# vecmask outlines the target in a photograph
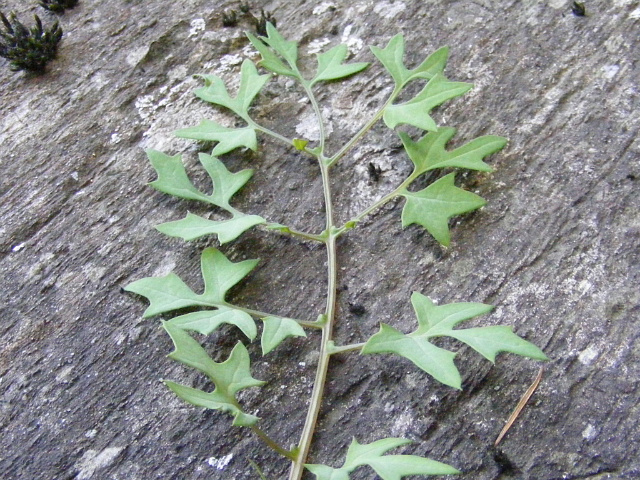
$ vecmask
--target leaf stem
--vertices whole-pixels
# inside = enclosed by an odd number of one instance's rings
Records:
[[[322,327],[318,322],[308,321],[271,314],[248,308],[230,304],[227,304],[228,307],[247,313],[252,316],[259,318],[273,317],[277,317],[289,320],[292,320],[304,327],[310,328],[321,329]]]
[[[296,458],[295,452],[287,450],[282,447],[257,426],[253,425],[250,428],[267,446],[279,454],[283,456],[292,460]]]
[[[367,342],[362,343],[352,344],[341,346],[330,345],[330,349],[329,354],[331,355],[353,351],[362,349]]]
[[[321,172],[326,216],[325,241],[327,249],[327,299],[321,338],[319,359],[313,388],[305,422],[298,447],[297,455],[293,462],[288,480],[301,480],[304,470],[304,464],[308,455],[320,411],[331,356],[336,348],[332,339],[336,308],[337,284],[337,259],[336,240],[340,234],[349,229],[337,229],[334,224],[333,207],[329,176],[329,168],[346,154],[358,140],[368,132],[382,116],[386,107],[391,103],[400,92],[402,87],[398,85],[383,106],[365,126],[331,158],[324,157],[325,131],[319,106],[308,83],[300,76],[301,83],[310,99],[314,111],[318,119],[320,132],[320,145],[316,153],[310,152],[317,157]]]
[[[325,243],[326,238],[323,236],[297,230],[290,227],[271,222],[268,222],[265,226],[267,229],[277,231],[283,234],[287,234],[292,236],[301,238],[305,240],[309,240],[322,243]]]
[[[247,116],[245,119],[251,127],[276,139],[289,146],[294,145],[294,141],[272,130],[257,123]],[[312,149],[305,147],[302,151],[324,161],[325,157],[321,154],[320,155],[315,151],[316,149]],[[315,104],[314,111],[317,115],[320,115],[320,111],[318,107],[315,99],[312,95],[310,89],[308,91],[312,100],[312,105]],[[322,135],[324,135],[324,125],[320,121],[320,130]],[[324,137],[321,136],[321,145],[324,146]],[[322,151],[324,149],[319,147],[316,150]]]
[[[254,120],[247,116],[244,120],[253,128],[277,139],[286,144],[290,146],[293,144],[293,140],[289,139],[286,137],[274,131],[255,122]]]
[[[386,108],[388,106],[394,101],[402,89],[402,86],[396,86],[391,94],[385,103],[371,119],[340,149],[337,153],[327,160],[327,165],[330,167],[342,158],[353,146],[357,142],[378,122],[383,115]]]
[[[406,189],[415,179],[418,176],[413,173],[395,189],[388,194],[382,197],[357,215],[350,220],[352,222],[357,223],[363,220],[362,219],[394,198],[400,195],[402,191]],[[341,233],[348,230],[344,227],[341,227],[340,232]]]
[[[311,89],[310,83],[305,80],[301,77],[301,82],[304,89],[307,95],[310,100],[312,107],[318,120],[320,140],[320,144],[319,146],[320,152],[324,153],[324,150],[326,134],[322,115],[319,106],[315,97]]]
[[[319,359],[313,389],[305,423],[298,447],[298,454],[293,463],[288,480],[300,480],[304,470],[304,464],[308,455],[319,414],[331,355],[329,348],[331,344],[333,326],[335,318],[335,309],[337,286],[337,264],[336,237],[335,233],[330,233],[326,241],[327,249],[327,267],[328,279],[325,321],[322,327],[322,334]],[[319,161],[322,174],[325,198],[325,206],[327,221],[327,231],[331,232],[333,224],[333,210],[331,200],[331,194],[328,179],[328,166]]]
[[[317,157],[322,179],[326,221],[325,226],[325,242],[327,250],[327,295],[325,313],[323,317],[319,359],[310,401],[305,422],[298,446],[297,455],[292,464],[289,480],[301,480],[304,470],[304,465],[309,452],[319,415],[330,361],[330,354],[329,350],[332,340],[332,334],[335,317],[337,288],[337,267],[336,234],[334,226],[334,219],[332,198],[329,177],[329,166],[326,161],[324,155],[325,131],[319,107],[315,98],[307,82],[302,80],[303,85],[310,99],[320,126],[320,147]]]

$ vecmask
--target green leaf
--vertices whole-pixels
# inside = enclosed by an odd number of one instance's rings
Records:
[[[157,230],[169,236],[181,238],[188,241],[210,234],[216,234],[221,245],[235,239],[247,230],[256,225],[267,222],[261,217],[256,215],[240,215],[228,220],[217,221],[209,220],[193,214],[189,213],[185,218],[177,221],[168,222],[155,226]]]
[[[256,215],[246,215],[234,209],[229,203],[232,196],[249,180],[253,173],[249,168],[235,173],[229,172],[223,163],[215,157],[203,153],[199,154],[199,159],[211,179],[214,188],[210,195],[204,194],[193,185],[187,175],[180,156],[169,156],[157,151],[149,150],[147,154],[158,175],[158,179],[149,184],[158,190],[182,198],[201,201],[217,206],[231,213],[234,217],[228,220],[213,221],[188,213],[184,219],[166,223],[156,226],[159,231],[170,236],[191,240],[210,234],[216,234],[221,245],[236,238],[251,227],[266,222],[263,218]]]
[[[398,34],[392,38],[384,49],[378,47],[372,46],[370,48],[372,52],[389,72],[394,80],[398,88],[406,85],[409,81],[420,78],[429,79],[443,72],[448,58],[448,48],[444,47],[439,49],[424,60],[419,66],[412,70],[407,69],[403,62],[405,43],[404,38],[402,34]]]
[[[361,352],[362,354],[383,353],[395,353],[408,359],[421,369],[442,383],[460,389],[461,385],[461,377],[453,361],[455,354],[432,344],[424,337],[411,337],[406,335],[387,324],[381,323],[380,331],[371,337],[366,343]]]
[[[433,131],[437,131],[437,126],[429,114],[432,109],[450,99],[462,95],[472,88],[472,84],[461,82],[451,82],[442,75],[436,74],[414,98],[405,103],[389,105],[385,110],[383,117],[385,124],[392,129],[401,124],[406,124],[418,127],[424,130]]]
[[[147,154],[159,178],[149,184],[153,187],[162,192],[182,198],[201,201],[211,204],[235,213],[229,204],[231,197],[253,176],[253,170],[245,169],[232,174],[218,158],[200,152],[199,159],[211,179],[213,186],[213,192],[209,195],[204,194],[193,185],[187,175],[180,155],[170,156],[158,151],[148,150]]]
[[[302,79],[297,67],[297,43],[294,41],[288,41],[282,37],[271,23],[267,23],[267,37],[262,37],[258,38],[251,34],[246,32],[247,37],[260,54],[262,58],[259,65],[275,73],[300,79]],[[285,59],[289,66],[288,68],[277,55]]]
[[[319,464],[305,464],[305,468],[315,475],[316,480],[349,480],[349,476],[348,472],[342,469],[336,469],[325,465]]]
[[[349,76],[361,71],[368,67],[369,63],[362,62],[347,64],[343,64],[348,54],[348,49],[346,45],[340,44],[326,52],[321,54],[317,54],[318,68],[316,75],[310,82],[311,85],[321,81],[335,80]]]
[[[228,205],[230,198],[250,179],[253,174],[253,170],[249,169],[244,169],[235,173],[230,172],[226,167],[223,162],[211,155],[200,153],[198,156],[201,163],[207,172],[211,179],[213,184],[213,192],[210,196],[212,203],[219,205]]]
[[[204,335],[209,335],[224,323],[237,326],[251,341],[257,336],[257,329],[253,318],[246,312],[228,307],[221,306],[216,310],[207,310],[190,313],[176,317],[166,322],[173,326],[186,330],[195,331]]]
[[[175,273],[170,273],[163,277],[149,277],[138,280],[126,286],[124,290],[146,297],[150,303],[149,307],[144,312],[143,317],[147,318],[162,313],[186,307],[197,305],[209,305],[202,301],[200,296],[194,293]]]
[[[306,337],[306,333],[299,323],[292,319],[280,317],[271,316],[263,318],[264,328],[261,340],[261,343],[263,355],[267,354],[277,347],[282,341],[291,336],[295,336]]]
[[[447,247],[450,242],[450,234],[448,222],[451,217],[477,209],[485,205],[486,201],[477,195],[454,186],[455,173],[451,173],[433,183],[424,189],[417,192],[410,192],[405,189],[399,193],[407,199],[402,214],[402,227],[415,223],[422,225],[438,242]]]
[[[315,475],[317,480],[347,480],[350,473],[359,467],[367,465],[374,469],[382,480],[397,480],[410,475],[445,475],[461,473],[456,469],[443,463],[412,455],[383,455],[389,450],[412,442],[411,441],[399,438],[385,438],[369,444],[360,444],[354,439],[349,447],[344,464],[341,468],[332,468],[325,465],[308,464],[304,466]]]
[[[447,464],[418,456],[406,455],[391,455],[393,456],[382,457],[376,460],[370,461],[369,464],[383,480],[399,480],[405,476],[422,475],[446,475],[459,474],[461,472]]]
[[[266,383],[252,377],[250,371],[250,359],[246,349],[242,343],[237,344],[226,361],[221,363],[213,361],[199,343],[182,329],[167,322],[163,322],[163,326],[173,341],[175,350],[168,356],[174,360],[196,369],[206,374],[215,385],[214,391],[209,393],[171,382],[165,382],[179,397],[188,402],[198,406],[225,411],[235,416],[234,425],[250,426],[256,422],[259,418],[243,413],[234,395],[241,390],[256,386],[260,386]]]
[[[181,129],[175,132],[176,137],[198,140],[218,142],[212,152],[212,156],[221,155],[229,152],[237,148],[245,147],[254,151],[257,150],[257,137],[254,129],[250,127],[236,128],[231,128],[225,127],[211,120],[203,119],[198,126]]]
[[[369,444],[359,444],[356,439],[352,439],[352,442],[348,449],[344,466],[353,467],[361,466],[367,464],[368,460],[380,458],[386,451],[405,445],[412,443],[410,440],[399,438],[384,438]]]
[[[211,393],[176,383],[165,379],[163,383],[179,397],[184,401],[193,405],[205,408],[223,411],[234,416],[233,426],[241,426],[250,427],[259,421],[259,417],[245,413],[238,407],[226,401],[214,392]]]
[[[147,150],[146,153],[158,176],[157,180],[150,183],[153,188],[165,193],[182,198],[207,202],[211,201],[208,196],[199,191],[192,183],[189,179],[186,172],[180,155],[170,156],[155,150]]]
[[[498,352],[508,352],[540,360],[548,360],[548,357],[535,345],[523,339],[515,334],[511,326],[486,326],[488,327],[472,328],[452,331],[448,335],[465,343],[478,352],[493,363]]]
[[[231,97],[222,79],[215,75],[198,75],[205,80],[205,86],[197,89],[194,92],[196,96],[208,102],[223,106],[231,110],[239,116],[243,118],[247,117],[249,108],[256,95],[257,95],[269,79],[271,75],[259,75],[255,66],[250,60],[244,60],[241,69],[241,77],[237,95],[235,98]]]
[[[224,298],[229,289],[239,282],[242,279],[256,266],[259,260],[245,260],[240,262],[234,263],[228,260],[221,252],[214,248],[208,248],[203,251],[201,258],[201,266],[205,288],[202,296],[212,303],[224,303]]]
[[[482,161],[483,158],[502,149],[508,143],[506,138],[490,135],[479,137],[451,151],[445,149],[446,145],[456,133],[456,129],[449,127],[441,127],[435,132],[429,132],[416,142],[411,139],[407,133],[399,132],[400,137],[409,156],[415,167],[414,176],[439,168],[454,167],[482,171],[491,172],[492,168]]]
[[[268,46],[263,43],[262,41],[251,34],[246,32],[248,38],[254,47],[260,54],[262,58],[259,62],[259,65],[277,74],[298,78],[300,77],[296,72],[287,67],[278,57],[275,53],[270,50]]]
[[[126,286],[125,290],[144,296],[149,300],[150,304],[143,316],[148,317],[178,309],[191,306],[205,306],[214,307],[227,306],[224,298],[228,290],[248,274],[257,264],[258,260],[247,260],[232,264],[221,252],[214,248],[208,248],[203,251],[201,258],[201,267],[205,288],[203,294],[199,295],[194,292],[175,274],[171,273],[163,277],[150,277],[138,280]]]
[[[461,383],[459,371],[453,362],[454,354],[431,344],[429,340],[434,337],[449,336],[466,343],[492,362],[498,352],[509,352],[540,360],[548,359],[539,348],[514,334],[510,327],[500,326],[479,327],[457,330],[452,329],[459,323],[487,313],[493,308],[489,305],[478,303],[455,303],[439,306],[429,298],[415,291],[410,298],[417,317],[419,326],[415,332],[404,334],[383,323],[380,330],[367,341],[361,352],[362,354],[379,353],[395,353],[408,359],[442,383],[460,389]]]
[[[272,49],[286,60],[292,68],[296,68],[298,49],[297,42],[293,41],[289,41],[284,38],[270,22],[267,22],[266,28],[267,32],[267,37],[261,37],[264,42],[269,45]]]

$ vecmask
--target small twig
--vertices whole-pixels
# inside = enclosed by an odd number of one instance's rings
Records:
[[[495,441],[494,446],[497,446],[506,434],[516,420],[519,415],[537,388],[542,378],[543,370],[542,366],[539,371],[537,376],[534,381],[524,394],[513,411],[504,427]]]

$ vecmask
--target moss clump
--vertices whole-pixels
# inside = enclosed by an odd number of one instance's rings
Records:
[[[4,31],[0,29],[0,56],[9,60],[11,70],[24,70],[39,73],[44,72],[47,62],[56,57],[57,47],[62,35],[62,30],[56,21],[49,29],[43,28],[42,22],[38,16],[34,14],[35,25],[27,29],[16,17],[14,12],[10,13],[8,18],[0,11],[0,20],[4,26]]]
[[[65,10],[74,8],[78,4],[78,0],[40,0],[39,4],[44,8],[55,13],[64,13]]]

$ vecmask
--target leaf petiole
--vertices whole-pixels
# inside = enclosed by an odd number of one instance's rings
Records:
[[[334,342],[330,341],[327,348],[327,353],[330,355],[358,350],[361,350],[364,346],[366,342],[354,344],[350,344],[341,346],[336,346]]]
[[[248,123],[250,127],[254,129],[270,136],[290,146],[293,144],[293,139],[289,139],[286,137],[270,129],[259,124],[249,117],[244,115],[242,118]]]
[[[276,315],[271,314],[248,308],[235,305],[226,304],[228,307],[247,313],[252,316],[258,318],[276,317],[288,320],[294,321],[303,327],[320,329],[323,327],[317,323],[319,322],[312,321],[308,321]]]
[[[412,174],[395,189],[388,194],[382,197],[357,215],[347,222],[339,230],[341,234],[348,230],[350,225],[352,229],[367,216],[385,204],[397,197],[415,180],[416,176]]]
[[[270,448],[279,454],[293,461],[294,461],[297,456],[297,452],[294,450],[287,450],[281,446],[270,437],[263,431],[258,427],[252,424],[251,429],[269,448]]]
[[[326,135],[325,130],[322,114],[314,94],[313,93],[311,87],[311,83],[305,80],[300,75],[300,82],[304,89],[311,103],[313,109],[318,121],[320,136],[320,140],[319,151],[321,156],[324,152],[324,148]]]
[[[288,234],[292,236],[302,238],[302,239],[314,241],[322,243],[326,243],[326,236],[322,234],[318,235],[300,231],[294,229],[285,225],[280,224],[276,223],[269,223],[264,226],[270,230],[274,230],[279,232],[283,234]]]
[[[385,109],[392,103],[399,94],[404,86],[404,85],[400,86],[396,86],[385,103],[367,123],[334,155],[325,161],[327,167],[330,167],[342,158],[368,131],[383,117]]]

